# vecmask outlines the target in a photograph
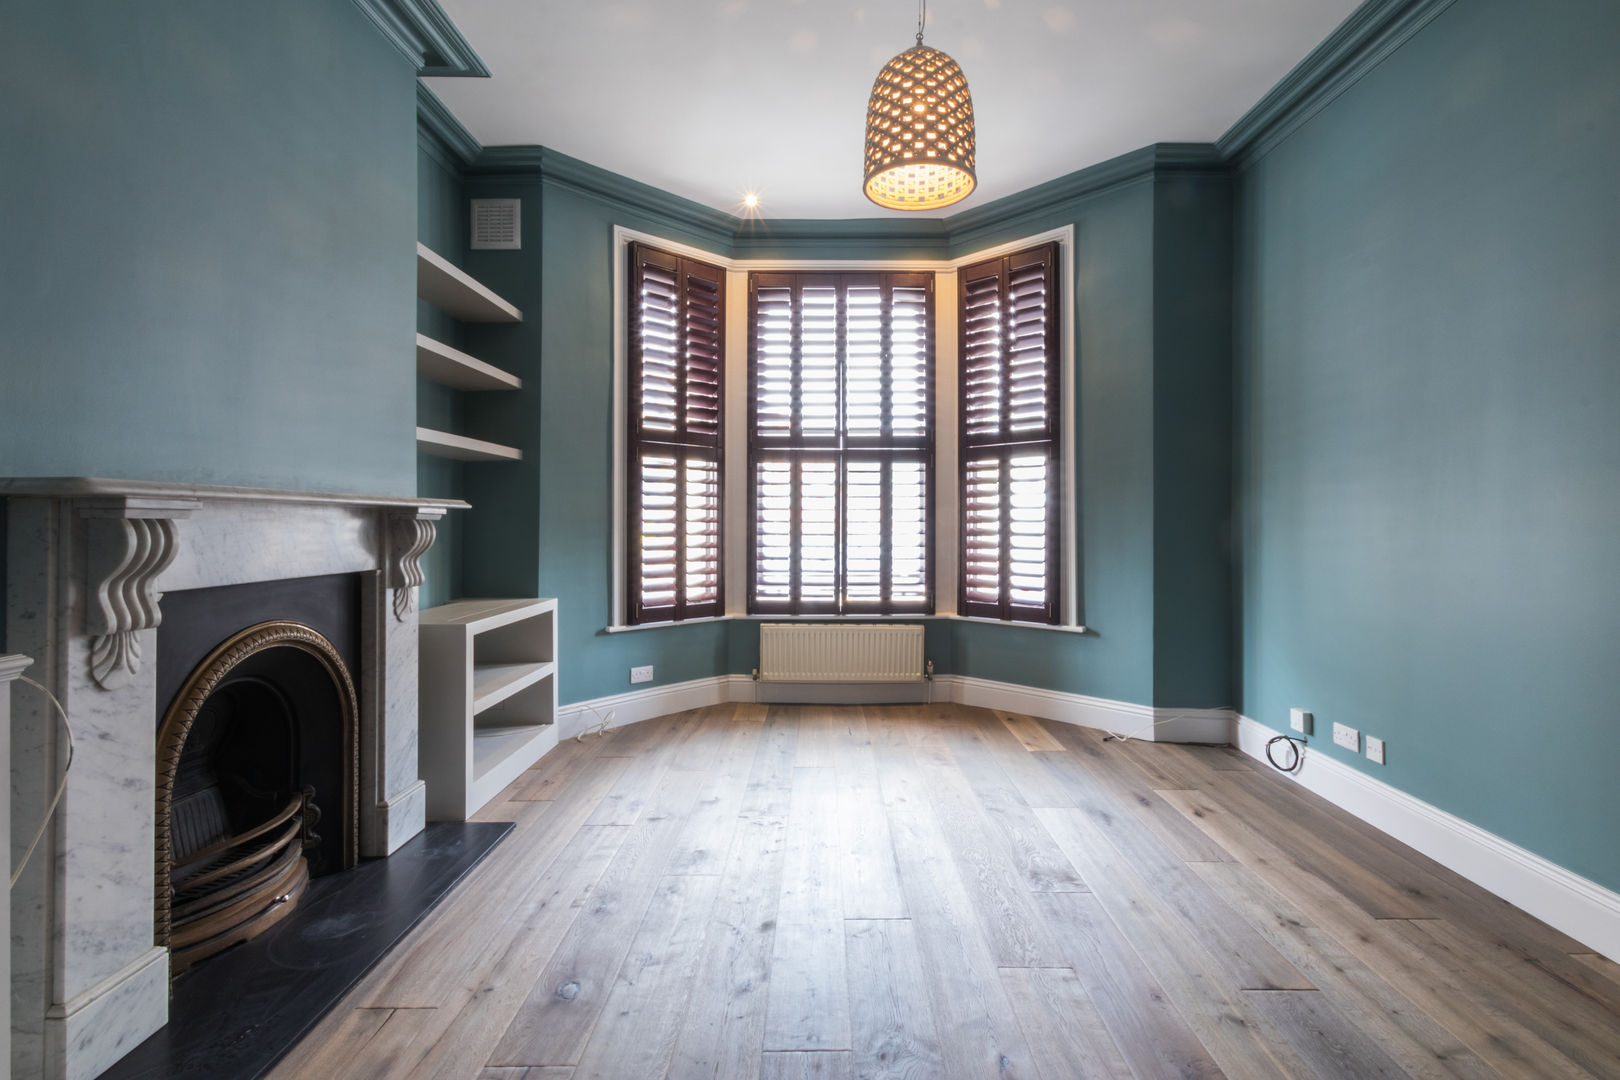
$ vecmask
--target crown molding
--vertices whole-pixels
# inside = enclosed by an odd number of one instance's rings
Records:
[[[1367,0],[1220,137],[1215,144],[1223,156],[1241,168],[1265,155],[1446,10],[1455,0]]]
[[[424,83],[417,82],[417,117],[419,145],[442,165],[458,171],[464,171],[483,149],[477,140]]]
[[[493,179],[531,179],[559,185],[657,217],[663,222],[682,227],[718,241],[729,248],[740,221],[737,217],[615,173],[544,146],[501,146],[484,148],[476,154],[465,174],[469,181]]]
[[[944,221],[954,249],[960,251],[982,242],[987,235],[1022,223],[1062,205],[1094,197],[1162,175],[1228,176],[1229,162],[1214,145],[1201,143],[1156,143],[1090,166],[950,217]]]
[[[558,184],[589,196],[610,201],[702,235],[721,254],[738,259],[759,258],[805,259],[847,257],[851,245],[883,258],[945,258],[982,243],[989,233],[1027,224],[1026,219],[1051,212],[1055,208],[1160,176],[1230,177],[1230,163],[1214,144],[1170,143],[1153,144],[947,218],[772,219],[739,217],[673,194],[540,145],[483,147],[428,88],[418,85],[418,141],[437,161],[459,170],[466,181],[528,181]]]
[[[1150,148],[1154,151],[1153,166],[1156,173],[1165,174],[1193,175],[1225,178],[1230,176],[1230,161],[1213,143],[1156,143]]]
[[[770,258],[794,259],[847,257],[853,246],[871,257],[900,258],[947,258],[951,240],[946,218],[907,218],[855,219],[742,219],[736,227],[733,254],[737,259]]]
[[[451,20],[434,0],[354,0],[355,4],[395,48],[412,63],[418,75],[488,77],[491,73]]]

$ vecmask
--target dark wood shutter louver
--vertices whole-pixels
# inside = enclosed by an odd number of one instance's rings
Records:
[[[628,481],[629,500],[627,621],[633,624],[722,615],[723,611],[721,548],[721,466],[724,330],[724,273],[720,268],[639,244],[630,245],[632,309],[630,313]]]
[[[750,276],[749,408],[750,508],[749,611],[760,614],[922,614],[933,610],[931,529],[933,301],[931,273],[868,273],[757,273]]]
[[[1060,405],[1056,243],[963,268],[960,272],[961,547],[960,614],[971,616],[1052,623],[1059,621]]]

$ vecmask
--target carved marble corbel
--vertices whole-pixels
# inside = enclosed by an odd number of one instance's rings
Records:
[[[85,633],[90,636],[90,667],[93,680],[108,691],[128,683],[141,669],[140,631],[156,628],[162,621],[156,580],[176,556],[176,521],[187,517],[199,504],[197,500],[129,496],[80,501],[78,513],[86,519],[85,541],[88,601],[85,606]]]
[[[397,621],[402,621],[414,610],[418,587],[425,581],[420,560],[434,542],[436,534],[436,521],[444,516],[445,508],[422,506],[389,513],[387,517],[386,540],[388,548],[386,562],[388,587],[394,591],[392,607]]]

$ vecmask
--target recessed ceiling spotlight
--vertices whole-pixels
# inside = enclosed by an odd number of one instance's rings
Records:
[[[746,191],[743,197],[743,205],[750,210],[758,208],[759,202],[759,198],[758,194],[752,191]]]

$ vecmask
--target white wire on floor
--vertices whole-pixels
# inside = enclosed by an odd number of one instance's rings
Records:
[[[1102,741],[1106,742],[1110,740],[1124,742],[1134,739],[1141,739],[1150,734],[1159,726],[1172,723],[1186,718],[1192,714],[1184,712],[1170,717],[1153,721],[1132,734],[1121,734],[1105,728]]]
[[[581,708],[576,709],[568,715],[577,716],[587,710],[594,715],[596,719],[594,723],[587,726],[574,736],[576,741],[582,741],[586,735],[602,735],[608,731],[616,715],[616,710],[610,709],[605,715],[593,706],[588,704],[583,704]]]

